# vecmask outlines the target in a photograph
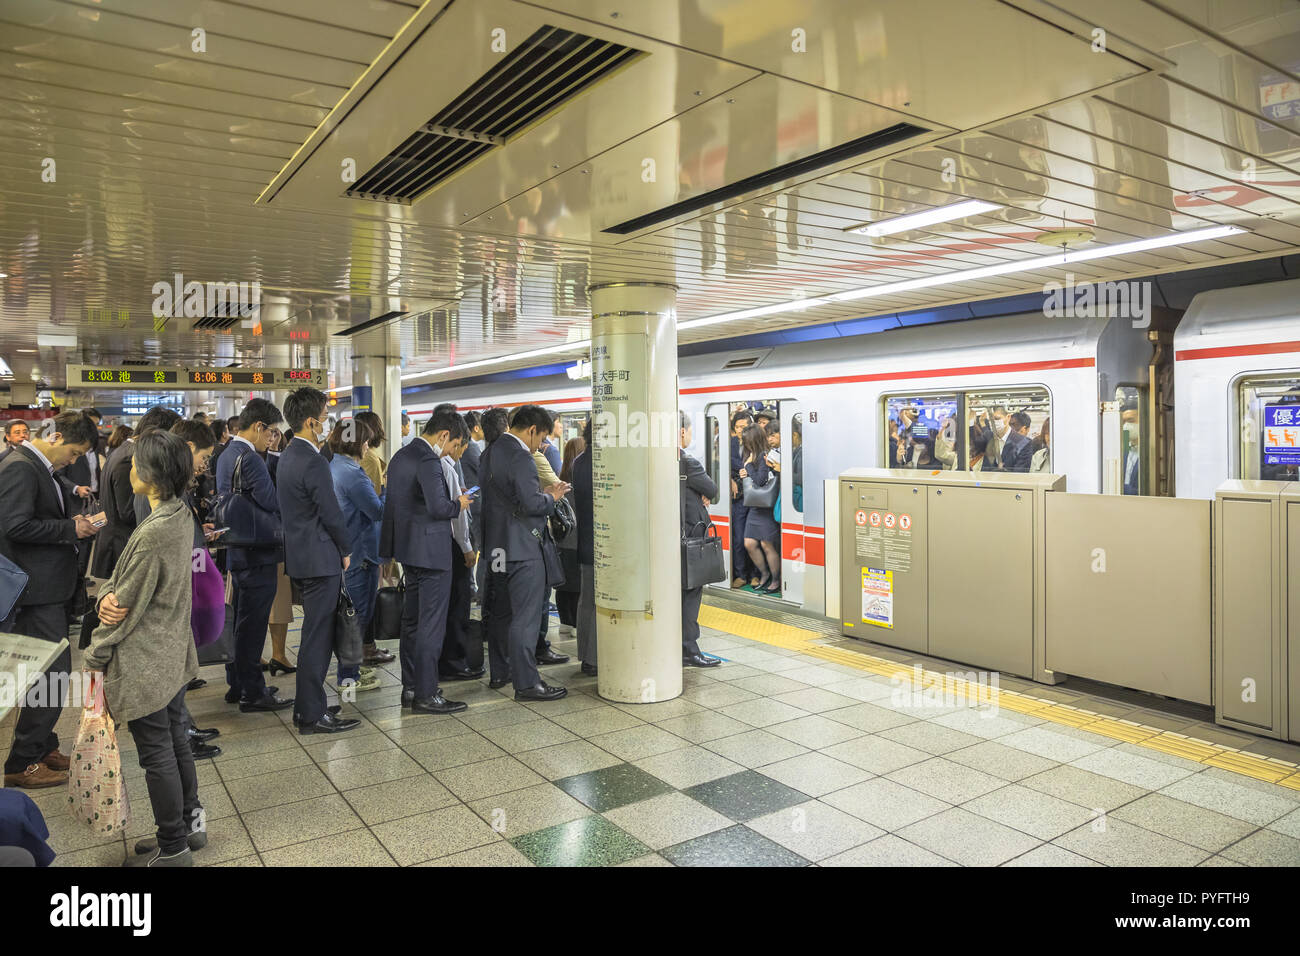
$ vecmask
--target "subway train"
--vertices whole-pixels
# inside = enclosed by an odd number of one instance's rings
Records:
[[[1295,466],[1269,466],[1264,453],[1265,408],[1300,401],[1300,279],[1201,292],[1184,313],[1160,313],[1147,325],[1126,316],[1051,317],[1041,310],[770,347],[739,349],[717,342],[717,350],[679,357],[680,408],[695,422],[692,449],[725,493],[710,509],[721,536],[730,537],[727,494],[730,412],[741,405],[770,411],[780,423],[781,480],[782,592],[775,600],[815,614],[824,614],[825,528],[824,483],[852,467],[897,465],[890,455],[903,454],[905,467],[962,469],[985,464],[968,442],[970,422],[989,423],[1017,410],[1029,414],[1031,437],[1046,435],[1034,469],[1065,475],[1067,491],[1109,494],[1158,494],[1210,498],[1226,478],[1296,478]],[[450,382],[408,390],[403,400],[412,419],[421,420],[438,402],[453,401],[464,411],[537,402],[560,413],[567,438],[579,433],[590,406],[589,383],[558,374],[474,383]],[[899,433],[914,439],[900,452]]]

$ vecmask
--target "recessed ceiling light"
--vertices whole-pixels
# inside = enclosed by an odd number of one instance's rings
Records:
[[[914,230],[930,225],[970,217],[1001,208],[999,205],[979,200],[966,200],[954,204],[867,224],[849,227],[843,231],[877,237]]]

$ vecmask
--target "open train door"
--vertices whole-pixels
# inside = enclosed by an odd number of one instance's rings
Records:
[[[779,502],[779,523],[781,531],[782,583],[780,596],[783,601],[803,605],[806,561],[805,542],[802,430],[803,418],[798,401],[780,400],[777,407],[780,423],[780,442],[781,486]]]
[[[729,428],[730,424],[729,405],[725,403],[715,403],[706,407],[703,433],[696,441],[697,446],[702,446],[704,454],[702,459],[706,471],[719,490],[717,500],[710,503],[708,509],[711,518],[724,542],[724,549],[728,573],[727,579],[713,586],[728,590],[732,576],[731,557]]]

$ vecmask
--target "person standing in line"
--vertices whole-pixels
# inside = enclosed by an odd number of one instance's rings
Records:
[[[451,566],[451,585],[446,630],[439,661],[440,681],[476,680],[484,675],[484,668],[470,666],[470,611],[473,571],[478,555],[470,534],[470,519],[472,499],[457,466],[469,444],[469,429],[463,418],[453,412],[453,421],[458,427],[452,430],[440,462],[450,493],[471,498],[471,508],[461,511],[450,523],[454,545]]]
[[[545,609],[547,586],[543,538],[546,523],[554,509],[556,500],[568,491],[570,486],[558,481],[542,493],[535,462],[530,460],[554,426],[549,414],[539,406],[529,404],[516,410],[508,432],[495,444],[484,479],[492,494],[485,503],[486,547],[493,562],[500,554],[505,565],[504,578],[493,583],[493,617],[508,620],[510,670],[517,700],[550,701],[567,696],[565,687],[548,685],[540,678],[535,654],[537,622]]]
[[[778,595],[781,585],[780,528],[774,517],[775,507],[754,507],[747,508],[744,536],[745,547],[762,576],[754,587],[755,592]],[[742,446],[745,457],[740,473],[741,480],[748,477],[756,489],[766,487],[773,478],[779,481],[779,474],[768,462],[769,450],[764,430],[756,424],[743,429]]]
[[[462,425],[455,413],[445,412],[431,416],[420,436],[395,454],[389,466],[389,485],[381,525],[380,554],[383,559],[395,558],[402,563],[407,580],[399,652],[402,684],[401,705],[418,713],[447,714],[467,710],[465,702],[447,700],[440,690],[438,664],[446,631],[453,553],[450,521],[469,507],[469,498],[463,495],[453,498],[440,461],[443,449]]]
[[[507,606],[502,614],[501,598],[495,597],[507,586],[503,573],[506,567],[504,553],[490,553],[487,542],[496,538],[496,532],[490,528],[498,513],[490,507],[491,487],[488,481],[490,453],[508,427],[508,412],[503,408],[490,408],[482,415],[481,422],[485,445],[479,460],[480,501],[482,515],[480,557],[477,566],[482,635],[488,645],[489,689],[498,689],[511,682],[508,643],[509,611]]]
[[[743,503],[742,478],[740,472],[743,466],[744,453],[741,444],[741,435],[753,421],[752,416],[746,411],[738,411],[732,416],[729,459],[731,503],[730,514],[731,588],[742,588],[748,581],[757,587],[758,581],[756,567],[750,558],[744,541],[746,522],[749,510]]]
[[[577,651],[583,675],[597,676],[597,623],[594,598],[594,504],[592,466],[592,425],[590,417],[584,428],[583,438],[585,443],[584,451],[573,461],[572,472],[573,493],[577,523],[577,544],[580,579],[580,593],[577,611]]]
[[[134,497],[129,476],[135,440],[151,428],[169,430],[180,417],[175,411],[161,406],[154,406],[147,411],[138,424],[132,437],[127,438],[109,458],[105,465],[101,483],[101,503],[106,521],[98,537],[91,568],[94,578],[110,578],[118,557],[138,522]]]
[[[468,410],[463,416],[469,432],[469,439],[458,463],[461,469],[466,489],[480,487],[480,460],[484,444],[480,413]],[[469,512],[470,537],[475,551],[480,551],[482,547],[481,514],[481,494],[475,494]],[[470,578],[473,590],[472,601],[481,595],[480,577],[477,564]]]
[[[184,716],[185,685],[198,674],[197,654],[191,630],[193,521],[182,497],[192,481],[193,461],[184,439],[155,428],[140,435],[132,461],[131,478],[134,492],[148,497],[149,512],[128,541],[98,603],[100,623],[91,636],[84,660],[87,670],[104,672],[103,688],[108,712],[116,722],[126,724],[135,740],[157,828],[155,839],[141,841],[124,865],[144,867],[192,866],[191,851],[206,846],[207,838],[194,761]]]
[[[67,514],[61,487],[53,472],[86,453],[98,438],[93,423],[78,412],[64,412],[54,419],[54,432],[14,447],[0,465],[0,553],[30,576],[15,609],[13,632],[57,644],[68,637],[65,603],[75,591],[77,570],[77,541],[91,538],[97,531],[85,516]],[[60,695],[50,693],[53,687],[66,685],[71,662],[70,650],[66,648],[51,661],[41,679],[46,682],[43,704],[29,700],[19,708],[11,747],[4,765],[5,787],[41,788],[67,784],[68,757],[60,752],[55,728],[61,712]]]
[[[388,463],[379,450],[387,438],[381,417],[373,412],[360,412],[354,419],[368,428],[371,435],[360,463],[362,469],[372,483],[376,496],[382,498],[386,491]],[[363,664],[372,667],[393,662],[396,658],[391,652],[378,646],[371,633],[367,632],[363,652]],[[375,521],[374,533],[376,550],[378,546],[379,521]]]
[[[351,563],[344,575],[344,583],[352,600],[362,632],[366,633],[375,603],[379,581],[378,528],[383,512],[383,501],[361,463],[374,436],[368,425],[358,417],[352,422],[336,425],[328,441],[333,454],[329,466],[336,496],[347,527],[351,553]],[[356,692],[377,689],[381,683],[371,668],[360,666],[347,667],[339,663],[336,686],[341,692],[346,684],[354,684]]]
[[[546,437],[540,449],[552,470],[557,476],[562,469],[563,426],[559,415],[551,409],[547,411],[552,417],[553,425],[551,433]]]
[[[719,494],[717,487],[698,460],[685,452],[692,442],[692,426],[689,416],[684,412],[679,412],[680,419],[679,444],[681,531],[682,537],[704,537],[711,521],[707,508],[708,502]],[[698,645],[699,631],[698,617],[702,598],[703,586],[682,590],[682,645],[683,665],[691,667],[712,667],[720,664],[721,660],[701,652]]]
[[[83,413],[95,423],[97,437],[96,443],[82,456],[61,469],[56,474],[65,491],[66,510],[69,514],[86,511],[90,501],[98,495],[99,481],[102,465],[98,453],[98,431],[103,417],[98,408],[83,408]],[[88,606],[86,587],[93,542],[92,538],[78,543],[78,581],[76,590],[68,605],[69,626],[78,624],[82,610]]]
[[[542,602],[534,658],[537,665],[549,665],[567,663],[570,657],[554,652],[548,637],[550,622],[549,596],[552,589],[547,588]],[[549,493],[549,489],[561,481],[541,447],[532,455],[537,473],[540,488],[543,493]]]
[[[277,688],[268,687],[262,674],[261,657],[277,586],[277,565],[284,558],[279,547],[241,548],[227,548],[227,564],[230,572],[234,614],[234,661],[225,665],[229,689],[224,700],[238,704],[243,712],[285,709],[293,705],[293,699],[276,697]],[[233,477],[237,467],[240,471],[242,488],[248,503],[278,520],[281,508],[273,484],[261,454],[267,446],[270,432],[283,418],[279,409],[266,399],[253,398],[245,407],[236,425],[237,432],[217,466],[216,485],[218,495],[224,498],[232,493]]]
[[[558,630],[561,637],[576,636],[577,612],[581,588],[580,567],[577,557],[577,531],[576,526],[564,541],[555,542],[566,562],[566,580],[555,588],[555,603],[560,624]],[[573,465],[575,460],[585,449],[585,439],[575,436],[565,444],[562,467],[559,476],[561,481],[571,485],[573,481]],[[574,492],[570,490],[565,496],[571,506],[576,507]]]
[[[300,588],[304,613],[298,657],[297,696],[294,719],[300,734],[345,732],[359,726],[360,720],[341,717],[327,706],[324,685],[334,645],[335,615],[342,588],[342,575],[350,567],[351,541],[334,489],[329,465],[322,455],[328,395],[306,386],[290,393],[285,403],[285,417],[295,436],[281,455],[276,492],[283,521],[286,571]]]

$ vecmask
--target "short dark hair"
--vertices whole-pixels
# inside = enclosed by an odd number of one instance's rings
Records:
[[[13,429],[20,425],[28,427],[30,432],[30,427],[26,421],[17,419],[8,422],[5,426],[5,434],[7,435],[11,433]]]
[[[401,423],[403,426],[408,425],[410,420],[407,412],[403,411],[401,414]]]
[[[455,441],[456,440],[468,441],[470,436],[469,430],[464,420],[463,416],[453,413],[451,420],[453,426],[449,431],[449,440]]]
[[[207,414],[201,410],[194,413],[192,420],[202,423],[207,423]]]
[[[55,417],[53,431],[61,435],[63,443],[69,445],[86,444],[93,448],[97,443],[99,435],[94,421],[80,411],[66,411]]]
[[[368,443],[373,439],[374,433],[367,423],[358,415],[349,422],[338,422],[326,440],[332,452],[358,458],[363,456]]]
[[[102,414],[98,408],[90,407],[82,410],[84,414],[95,419],[102,419]]]
[[[200,451],[213,447],[215,443],[211,428],[203,423],[195,420],[180,420],[170,429],[171,433],[176,435],[185,441],[193,444],[196,451]]]
[[[692,428],[691,420],[688,414],[683,410],[679,410],[679,425],[680,429],[688,429]]]
[[[152,429],[167,431],[182,417],[172,409],[159,405],[148,409],[136,427],[135,434],[137,438],[146,431]]]
[[[1031,427],[1031,420],[1028,414],[1022,411],[1018,411],[1009,416],[1009,420],[1014,428],[1027,428]]]
[[[422,433],[427,436],[443,431],[448,431],[452,438],[456,437],[456,433],[461,424],[454,405],[443,404],[435,408],[424,428]]]
[[[372,411],[363,411],[354,415],[354,420],[365,424],[371,434],[370,440],[373,445],[386,440],[386,433],[379,415]]]
[[[226,420],[228,428],[233,432],[237,427],[240,415],[233,415]]]
[[[136,436],[133,465],[139,478],[151,486],[159,495],[160,499],[166,501],[183,495],[191,483],[194,471],[191,451],[183,438],[169,431],[155,428]]]
[[[268,400],[261,398],[252,398],[238,417],[238,431],[245,431],[251,428],[254,424],[260,423],[269,428],[279,424],[284,417],[276,406]]]
[[[328,404],[328,396],[320,390],[309,387],[302,387],[290,393],[285,402],[284,411],[284,418],[293,432],[298,433],[309,418],[320,418]]]
[[[734,432],[735,425],[741,421],[753,421],[753,416],[746,410],[740,410],[733,414],[731,421],[731,426]]]
[[[480,424],[481,417],[480,413],[473,411],[466,411],[463,415],[467,426],[471,431]]]
[[[539,405],[526,405],[517,409],[510,423],[511,430],[527,430],[534,427],[544,434],[549,434],[552,430],[554,421],[550,413]]]
[[[592,417],[589,415],[585,423],[582,436],[588,451],[592,450]]]
[[[481,426],[484,432],[485,440],[489,445],[497,440],[508,428],[508,413],[505,408],[495,407],[486,411],[481,417]]]
[[[780,420],[776,417],[770,418],[766,429],[768,434],[779,434],[781,429],[780,426]]]
[[[436,415],[442,412],[450,412],[455,413],[458,411],[457,406],[453,403],[441,403],[434,407],[431,414]]]

